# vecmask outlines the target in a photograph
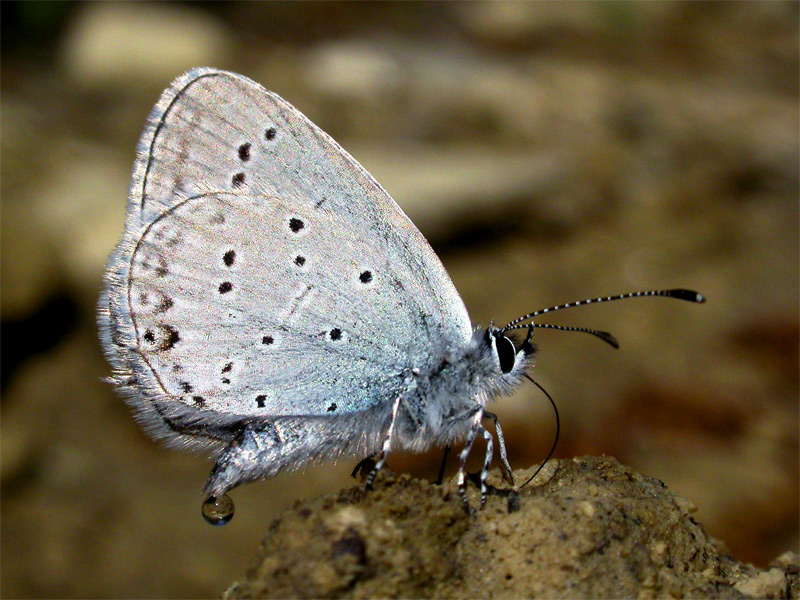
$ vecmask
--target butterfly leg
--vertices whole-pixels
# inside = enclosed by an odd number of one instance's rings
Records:
[[[487,494],[487,478],[493,455],[493,440],[491,434],[481,425],[479,429],[487,443],[485,459],[483,468],[481,472],[481,500],[480,505],[482,509],[485,505]]]
[[[378,472],[382,469],[391,446],[391,440],[395,426],[402,396],[398,396],[395,401],[392,408],[391,419],[383,444],[379,459],[367,478],[365,485],[366,489],[372,489],[375,478]]]
[[[447,444],[444,449],[442,461],[439,472],[436,482],[436,485],[442,485],[443,481],[447,459],[451,451],[451,448],[450,444]]]
[[[506,448],[503,433],[496,415],[488,411],[484,411],[483,415],[491,420],[494,424],[497,435],[500,453],[503,469],[503,474],[506,480],[513,486],[514,484],[514,479],[513,472],[508,461]]]
[[[457,480],[459,490],[465,509],[470,512],[469,505],[466,494],[466,462],[470,451],[477,435],[481,430],[485,431],[481,424],[482,414],[482,410],[477,410],[473,417],[472,422],[464,447],[461,452],[460,457],[460,463]]]
[[[351,473],[351,478],[357,478],[360,472],[363,475],[366,471],[368,467],[374,466],[374,453],[372,453],[360,460]],[[370,470],[371,473],[371,467]]]

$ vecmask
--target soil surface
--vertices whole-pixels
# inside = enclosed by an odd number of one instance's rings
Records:
[[[798,554],[786,552],[765,571],[732,559],[721,542],[709,537],[693,516],[696,506],[673,493],[660,481],[640,474],[609,457],[585,457],[551,462],[529,486],[514,490],[501,479],[498,469],[492,472],[490,493],[483,509],[478,511],[479,493],[474,485],[469,486],[470,515],[466,513],[454,481],[440,486],[385,470],[370,493],[360,483],[338,493],[296,503],[272,523],[264,539],[255,566],[225,593],[225,599],[263,597],[435,597],[458,598],[495,597],[647,598],[690,597],[721,598],[798,598]],[[515,480],[524,483],[532,471],[516,471]]]

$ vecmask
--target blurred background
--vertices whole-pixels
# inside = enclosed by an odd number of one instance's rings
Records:
[[[691,287],[708,295],[705,306],[660,299],[636,300],[557,313],[549,322],[613,331],[622,344],[618,352],[588,336],[537,330],[540,353],[534,375],[558,402],[563,427],[556,457],[608,454],[657,479],[698,505],[696,518],[738,558],[764,567],[782,551],[798,549],[798,11],[797,2],[659,3],[140,3],[2,2],[2,595],[6,597],[214,597],[243,574],[271,520],[292,501],[348,486],[355,458],[235,489],[236,517],[224,528],[210,528],[200,516],[201,491],[212,462],[161,447],[146,437],[104,378],[110,371],[98,345],[94,314],[106,257],[122,233],[127,189],[136,143],[152,104],[175,77],[193,66],[213,66],[241,72],[284,97],[335,138],[385,186],[440,254],[476,323],[503,322],[534,309],[584,298],[649,288]],[[531,384],[495,406],[506,434],[512,467],[541,462],[554,438],[554,417],[546,400]],[[390,468],[434,479],[441,453],[391,456]]]

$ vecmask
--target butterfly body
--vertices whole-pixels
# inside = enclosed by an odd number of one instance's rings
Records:
[[[288,103],[241,75],[198,68],[177,79],[155,106],[141,139],[129,195],[125,235],[109,261],[98,313],[102,344],[115,373],[112,379],[129,401],[146,430],[173,445],[214,449],[219,457],[205,490],[216,496],[241,483],[299,467],[317,458],[403,449],[417,451],[462,440],[483,430],[480,421],[486,403],[519,382],[519,373],[530,361],[519,361],[515,372],[503,373],[495,347],[496,334],[473,328],[460,298],[434,251],[394,201],[355,160]]]
[[[385,190],[347,152],[287,102],[242,75],[202,67],[181,76],[160,96],[140,140],[129,192],[125,233],[109,259],[98,311],[100,339],[113,370],[112,380],[133,408],[148,433],[175,446],[212,449],[217,461],[207,482],[204,516],[217,525],[231,519],[233,507],[225,492],[238,485],[306,465],[316,459],[379,453],[379,460],[367,480],[368,487],[391,450],[419,451],[464,440],[457,479],[465,505],[465,462],[475,439],[482,435],[487,446],[482,476],[482,503],[487,493],[486,479],[493,454],[493,438],[483,426],[484,418],[493,419],[505,474],[511,479],[501,428],[486,404],[516,388],[532,364],[536,349],[530,340],[534,326],[583,331],[617,345],[612,335],[600,331],[523,322],[552,310],[631,297],[664,296],[703,303],[704,297],[689,290],[646,291],[581,301],[526,314],[502,328],[473,328],[461,298],[431,246]],[[520,344],[506,333],[527,328],[527,338]]]

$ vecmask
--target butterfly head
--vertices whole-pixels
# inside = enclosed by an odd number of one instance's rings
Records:
[[[509,335],[504,330],[491,326],[485,331],[485,340],[496,356],[501,374],[506,375],[518,372],[530,364],[537,348],[531,340],[533,328],[528,329],[526,338],[522,342],[513,334]]]

